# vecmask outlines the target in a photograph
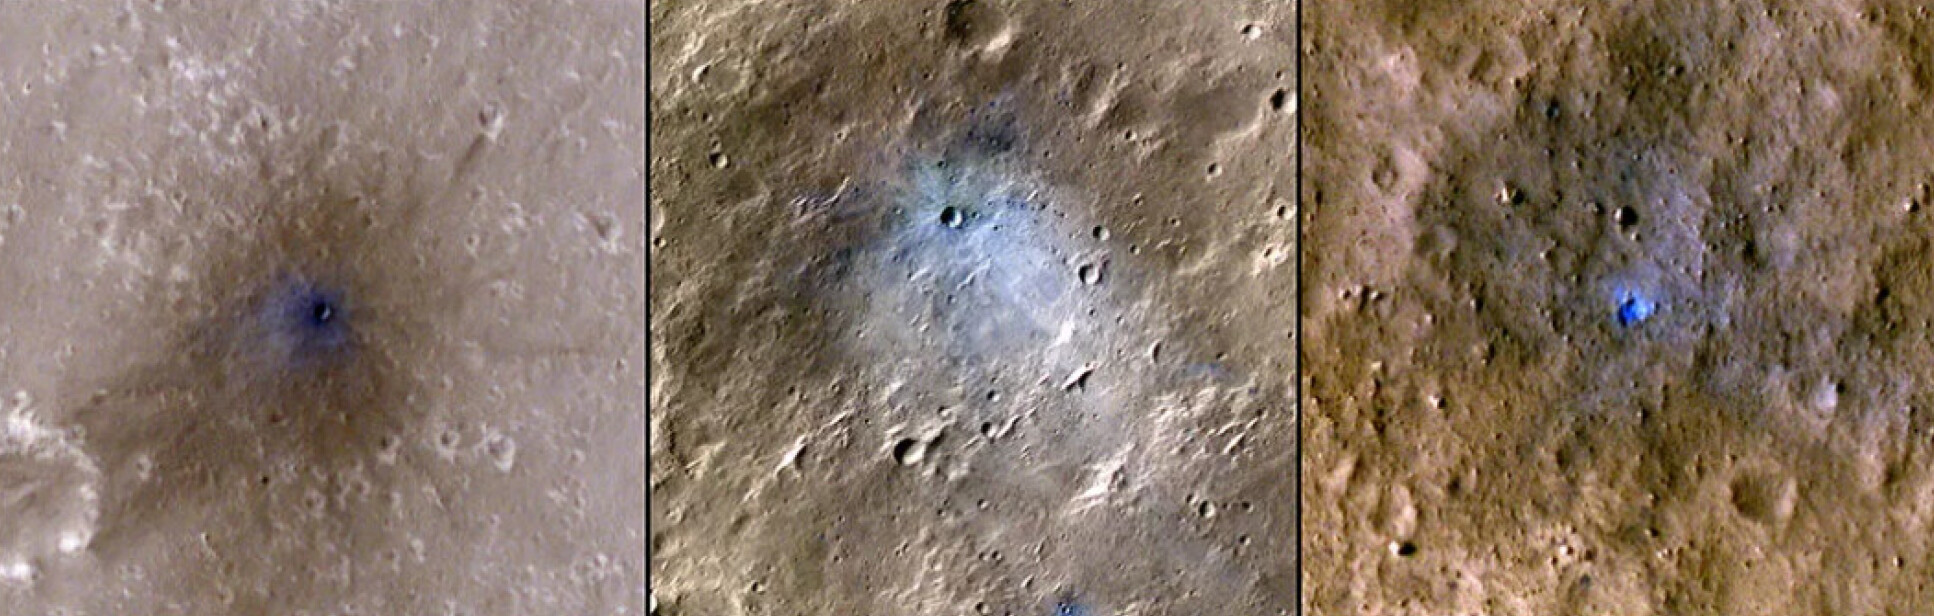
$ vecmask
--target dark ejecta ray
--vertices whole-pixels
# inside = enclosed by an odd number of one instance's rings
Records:
[[[481,281],[504,264],[468,258],[462,234],[421,206],[446,191],[440,185],[400,180],[420,174],[346,157],[343,167],[286,166],[271,178],[214,174],[179,179],[179,193],[211,205],[182,225],[201,229],[206,244],[182,259],[180,280],[158,285],[129,317],[157,335],[128,351],[124,367],[91,384],[70,415],[103,473],[98,531],[89,551],[106,560],[197,533],[213,552],[209,565],[260,573],[262,583],[235,596],[238,613],[255,613],[329,595],[330,589],[306,577],[304,567],[284,565],[313,558],[319,545],[376,545],[400,540],[384,533],[345,530],[380,528],[391,507],[374,499],[403,485],[425,484],[451,495],[454,489],[422,446],[445,424],[463,389],[481,380],[477,367],[456,360],[470,307],[487,290]],[[484,349],[507,344],[485,332],[473,346]],[[194,527],[212,516],[235,521],[219,529]],[[487,353],[487,361],[523,361],[514,353]]]
[[[1016,111],[1012,107],[1012,101],[1004,97],[983,105],[972,112],[964,131],[949,149],[956,157],[973,158],[993,158],[1003,156],[1020,149],[1024,149],[1023,136]]]

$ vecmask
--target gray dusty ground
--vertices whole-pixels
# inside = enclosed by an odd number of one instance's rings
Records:
[[[1929,208],[1934,122],[1928,10],[1907,3],[1617,2],[1449,3],[1321,1],[1307,4],[1305,311],[1305,606],[1314,614],[1908,614],[1934,610],[1934,470],[1929,323],[1934,314]]]
[[[1294,610],[1294,362],[1293,9],[1289,2],[983,2],[666,2],[653,4],[651,501],[653,596],[662,615],[808,614],[1287,614]]]
[[[644,467],[643,209],[644,81],[642,3],[233,2],[11,2],[0,26],[0,507],[0,614],[638,614],[646,612]]]

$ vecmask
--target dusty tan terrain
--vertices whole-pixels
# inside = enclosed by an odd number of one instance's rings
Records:
[[[1295,609],[1293,337],[1294,311],[1293,7],[1283,2],[692,2],[653,3],[651,564],[658,612],[665,615],[1288,614]]]
[[[1934,610],[1934,565],[1927,543],[1934,514],[1933,350],[1927,332],[1934,310],[1929,180],[1934,179],[1934,72],[1927,10],[1907,3],[1615,2],[1448,3],[1319,1],[1307,3],[1305,349],[1305,607],[1313,614],[1909,614]]]
[[[643,614],[647,609],[644,552],[643,296],[644,3],[400,2],[47,2],[10,3],[0,29],[0,423],[0,614]]]

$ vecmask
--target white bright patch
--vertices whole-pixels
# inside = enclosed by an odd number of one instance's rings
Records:
[[[1074,252],[1037,202],[1041,194],[997,173],[969,168],[928,166],[913,170],[897,200],[904,215],[868,265],[865,281],[871,301],[868,318],[875,345],[884,345],[899,353],[933,354],[971,363],[1017,361],[1085,337],[1092,326],[1084,316],[1090,304],[1077,290],[1079,281],[1067,258]],[[942,214],[951,208],[960,214],[952,218]]]
[[[101,475],[93,460],[84,453],[75,435],[40,422],[33,408],[33,396],[22,390],[12,395],[0,420],[0,554],[11,560],[0,564],[0,578],[28,581],[37,573],[33,561],[59,555],[76,553],[86,548],[93,536],[98,514],[98,496],[95,485]]]
[[[25,561],[14,561],[9,563],[0,564],[0,580],[11,582],[27,582],[32,580],[36,572],[35,566]]]
[[[58,542],[59,551],[66,554],[73,554],[86,547],[91,538],[91,534],[83,530],[74,530],[62,533]]]

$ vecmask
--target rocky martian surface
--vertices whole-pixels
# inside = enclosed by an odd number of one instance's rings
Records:
[[[643,2],[41,2],[9,2],[0,24],[0,615],[346,615],[643,614],[650,608],[645,579],[645,290]]]
[[[1294,5],[1283,2],[660,2],[651,4],[651,537],[652,597],[659,615],[846,614],[909,615],[1291,614],[1296,608],[1295,292]]]
[[[1934,361],[1928,326],[1934,315],[1934,161],[1933,26],[1927,8],[1904,2],[1317,2],[1305,4],[1303,334],[1303,606],[1313,614],[1915,614],[1934,608]]]

